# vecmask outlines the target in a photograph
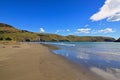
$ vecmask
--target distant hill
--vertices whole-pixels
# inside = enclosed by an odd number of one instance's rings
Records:
[[[10,25],[2,23],[0,23],[0,41],[8,40],[11,41],[9,40],[18,41],[41,41],[56,42],[111,42],[115,41],[115,39],[110,37],[95,36],[94,37],[92,36],[77,36],[71,35],[67,36],[63,36],[55,34],[48,34],[36,33],[30,32],[26,30],[21,30],[17,29],[14,27]]]
[[[45,41],[56,42],[111,42],[115,41],[115,39],[110,37],[94,36],[76,36],[72,35],[66,36],[62,36],[55,34],[38,34],[40,37],[41,41]]]

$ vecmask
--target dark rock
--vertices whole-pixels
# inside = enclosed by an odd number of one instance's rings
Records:
[[[120,42],[120,38],[115,41],[116,42]]]

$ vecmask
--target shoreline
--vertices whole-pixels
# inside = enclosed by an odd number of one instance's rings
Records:
[[[110,80],[110,78],[106,79],[106,76],[102,76],[105,74],[101,75],[96,72],[100,70],[101,69],[93,67],[89,68],[81,65],[68,59],[64,56],[54,53],[52,50],[59,50],[60,48],[54,45],[48,44],[41,44],[46,47],[47,47],[52,54],[56,55],[62,59],[63,59],[68,62],[68,64],[74,65],[77,69],[81,69],[83,73],[87,74],[86,73],[93,75],[92,76],[93,78],[93,76],[97,78],[97,80]],[[97,70],[92,70],[94,69],[99,69]],[[103,71],[102,73],[104,73]],[[115,78],[114,80],[116,80]],[[83,80],[83,79],[82,78],[82,80]],[[96,80],[96,79],[95,78],[95,80]]]
[[[99,77],[93,74],[89,71],[84,70],[82,67],[77,65],[78,64],[73,63],[65,58],[65,57],[60,56],[56,54],[51,53],[51,51],[46,47],[40,44],[30,44],[20,43],[22,44],[8,45],[0,45],[0,52],[3,52],[1,53],[0,54],[0,79],[5,80],[90,80],[88,79],[95,80],[103,80]]]
[[[78,69],[80,66],[85,72],[89,72],[93,75],[99,77],[99,80],[101,77],[101,80],[118,80],[120,77],[119,78],[120,73],[120,69],[116,68],[111,68],[113,67],[109,68],[106,67],[106,69],[104,69],[97,67],[91,66],[93,67],[87,67],[77,63],[78,62],[74,62],[70,60],[64,56],[57,54],[51,51],[52,53],[64,58],[70,63],[73,65],[76,65]],[[56,46],[48,44],[47,43],[47,47],[51,50],[51,49],[56,50],[56,49],[51,48],[51,46],[56,47]],[[57,47],[58,49],[57,50],[61,48]],[[50,45],[50,49],[49,47]],[[45,46],[46,46],[46,45],[45,44]]]

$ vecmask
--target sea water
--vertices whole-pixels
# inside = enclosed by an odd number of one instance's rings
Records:
[[[100,72],[104,70],[105,71],[104,74],[105,72],[104,76],[105,75],[107,74],[107,76],[112,74],[114,74],[115,79],[112,80],[118,80],[118,79],[120,80],[120,52],[120,43],[112,42],[48,42],[50,43],[46,43],[49,44],[59,47],[59,49],[57,50],[53,50],[54,53],[65,57],[71,61],[72,61],[81,65],[87,68],[92,68],[92,70],[98,70]],[[105,73],[107,72],[110,73],[110,74]],[[94,68],[96,69],[93,69]],[[97,71],[96,72],[97,74]],[[116,78],[117,77],[119,78]]]

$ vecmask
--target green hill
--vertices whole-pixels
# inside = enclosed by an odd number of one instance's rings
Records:
[[[115,41],[115,39],[110,37],[94,36],[76,36],[72,35],[66,36],[62,36],[55,34],[38,34],[40,37],[41,41],[45,41],[58,42],[111,42]]]
[[[19,41],[23,41],[32,40],[30,41],[34,40],[38,40],[39,38],[40,37],[36,34],[25,30],[19,30],[15,28],[14,27],[7,24],[1,23],[0,24],[0,40],[8,40]]]
[[[0,23],[0,31],[1,35],[3,33],[11,33],[18,32],[20,31],[15,28],[7,24]]]
[[[16,28],[10,25],[2,23],[0,23],[0,41],[5,41],[3,40],[12,41],[10,40],[15,41],[42,41],[57,42],[105,42],[103,41],[107,42],[111,42],[115,41],[115,39],[110,37],[95,36],[77,36],[71,35],[67,36],[63,36],[55,34],[44,34],[29,32],[30,31],[16,29]]]

